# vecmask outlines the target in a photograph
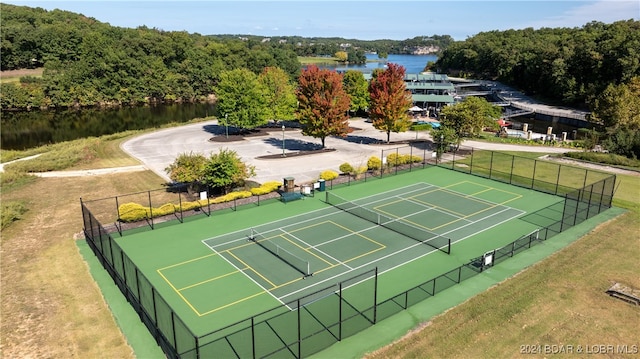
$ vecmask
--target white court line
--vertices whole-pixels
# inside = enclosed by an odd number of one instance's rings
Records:
[[[357,270],[381,260],[388,258],[392,256],[414,248],[420,246],[425,246],[421,243],[416,243],[416,244],[406,247],[397,251],[378,258],[377,259],[363,264],[357,267],[354,267],[352,271]],[[342,276],[351,271],[347,271],[333,276],[309,286],[300,289],[281,297],[282,298],[286,298],[291,295],[296,294],[307,289]],[[397,268],[405,265],[421,258],[437,251],[437,248],[430,251],[394,266],[378,273],[380,275]],[[518,217],[514,216],[505,219],[493,225],[455,241],[451,244],[457,243],[490,229]],[[506,208],[504,210],[482,218],[464,226],[479,222],[513,208]],[[456,231],[454,230],[442,234],[446,234]]]
[[[281,304],[286,305],[285,303],[264,287],[261,285],[247,274],[244,270],[242,270],[230,261],[224,256],[213,248],[209,246],[208,246],[211,250],[226,261],[237,270],[242,273],[249,279],[261,288],[275,299],[281,303]]]
[[[309,248],[315,249],[315,250],[338,263],[339,264],[345,266],[351,270],[354,269],[341,261],[331,256],[318,248],[307,243],[296,236],[282,229],[280,229],[284,234],[288,235],[307,246]],[[326,245],[326,242],[321,243]]]
[[[333,207],[328,207],[304,213],[304,215],[299,215],[269,222],[253,227],[266,226],[281,222],[285,224],[281,226],[277,226],[278,228],[260,233],[266,233],[278,231],[279,228],[286,228],[296,226],[301,223],[313,222],[317,222],[317,219],[332,216],[338,213],[342,212],[342,210],[337,210]],[[231,232],[230,232],[201,240],[205,245],[210,246],[205,241],[211,241],[218,238],[231,236],[237,233],[244,233],[246,234],[247,228]],[[401,190],[404,188],[408,188],[416,186],[415,184],[402,187],[399,189],[395,189],[369,196],[360,198],[363,199],[378,196],[382,194],[394,192]],[[296,218],[301,217],[306,217],[307,215],[324,211],[330,211],[329,213],[299,221],[295,221]],[[244,240],[242,238],[214,245],[213,247],[218,247],[231,244],[238,241]],[[418,189],[410,191],[406,191],[403,193],[410,193],[426,189],[422,187]],[[423,184],[429,186],[426,188],[433,187],[438,187],[424,182],[420,182],[419,184]],[[373,203],[385,200],[381,199],[382,200],[372,202]]]

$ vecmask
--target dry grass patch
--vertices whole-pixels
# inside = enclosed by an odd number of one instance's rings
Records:
[[[0,332],[3,357],[132,357],[132,351],[123,337],[75,245],[73,236],[82,229],[79,202],[80,197],[99,198],[156,187],[162,181],[150,171],[133,173],[73,178],[43,178],[26,185],[19,190],[1,194],[3,201],[22,200],[30,209],[21,220],[15,223],[2,233],[2,260],[0,264],[2,292],[1,305],[3,318]]]
[[[372,354],[366,358],[502,358],[521,357],[525,354],[520,351],[522,345],[596,345],[601,344],[622,345],[638,345],[638,324],[640,320],[640,312],[637,307],[612,298],[604,293],[617,280],[640,289],[640,261],[640,240],[637,235],[640,228],[640,220],[637,213],[630,212],[599,227],[588,235],[531,268],[479,295],[433,320],[430,326]]]

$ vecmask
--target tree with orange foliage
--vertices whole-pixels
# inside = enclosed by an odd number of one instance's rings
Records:
[[[346,136],[349,131],[348,114],[350,99],[343,87],[342,76],[336,72],[326,69],[320,69],[316,66],[311,65],[307,69],[303,69],[299,78],[297,96],[299,104],[297,114],[299,120],[303,127],[302,134],[321,139],[322,147],[325,148],[325,137],[330,136]]]
[[[408,110],[412,104],[412,100],[411,93],[407,89],[404,81],[405,71],[404,67],[393,63],[389,63],[386,69],[375,74],[369,85],[370,100],[369,113],[373,123],[374,128],[386,132],[387,136],[387,143],[390,143],[390,132],[404,132],[408,130],[412,122],[408,114]]]

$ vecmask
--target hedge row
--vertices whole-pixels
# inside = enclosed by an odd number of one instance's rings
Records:
[[[238,199],[247,198],[256,195],[264,195],[277,190],[281,184],[276,181],[266,182],[259,187],[252,188],[250,191],[238,191],[229,193],[223,196],[217,197],[211,200],[204,199],[188,202],[183,202],[180,204],[167,203],[159,207],[149,207],[136,203],[125,203],[119,206],[118,210],[120,220],[124,222],[133,222],[149,218],[160,217],[182,211],[187,211],[206,206],[208,203],[215,204],[232,201]]]

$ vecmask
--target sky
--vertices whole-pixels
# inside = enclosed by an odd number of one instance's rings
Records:
[[[169,31],[185,31],[204,35],[223,34],[246,34],[264,36],[340,37],[347,39],[371,40],[382,39],[402,40],[418,36],[449,35],[456,40],[463,40],[480,32],[498,30],[551,27],[580,27],[591,21],[610,23],[620,20],[640,20],[640,0],[597,0],[593,1],[573,0],[509,0],[495,1],[473,0],[423,0],[405,1],[375,0],[363,1],[309,0],[251,1],[240,0],[230,1],[205,0],[197,1],[96,1],[92,0],[58,1],[0,0],[5,4],[39,7],[49,10],[58,9],[79,13],[114,26],[135,28],[141,26]]]

